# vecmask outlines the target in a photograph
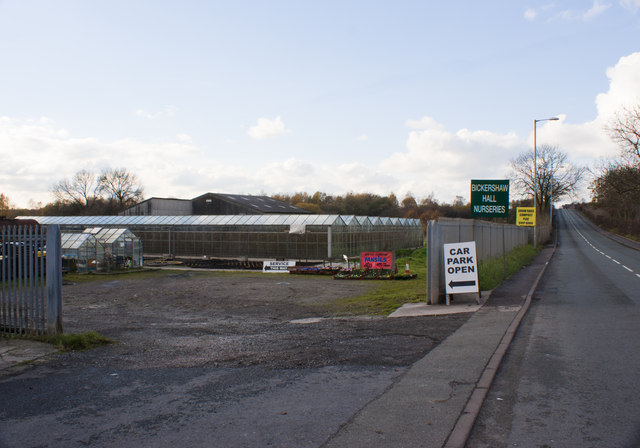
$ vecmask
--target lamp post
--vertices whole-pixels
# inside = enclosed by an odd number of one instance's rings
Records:
[[[538,183],[537,168],[537,146],[536,137],[537,123],[545,121],[556,121],[560,119],[556,117],[541,119],[534,119],[534,211],[535,215],[534,224],[534,232],[533,245],[535,249],[537,245],[537,207],[538,203],[537,198]]]

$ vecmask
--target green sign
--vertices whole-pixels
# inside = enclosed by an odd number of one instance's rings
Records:
[[[476,217],[500,217],[505,218],[509,216],[509,180],[471,180],[471,216]]]

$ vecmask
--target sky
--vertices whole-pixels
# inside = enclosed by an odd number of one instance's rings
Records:
[[[0,0],[0,190],[18,208],[53,201],[52,185],[84,169],[93,172],[122,167],[137,175],[147,197],[193,198],[204,193],[268,194],[321,191],[329,194],[370,193],[452,201],[457,195],[469,200],[470,179],[508,179],[510,160],[533,148],[534,120],[557,117],[561,120],[537,123],[537,143],[557,146],[575,164],[594,168],[619,151],[603,129],[621,108],[640,104],[640,0],[450,0],[233,1],[155,0]],[[586,188],[575,200],[590,200]]]

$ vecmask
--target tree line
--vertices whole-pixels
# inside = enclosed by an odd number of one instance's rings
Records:
[[[402,217],[420,219],[425,221],[441,216],[467,218],[470,214],[469,206],[463,197],[458,195],[452,203],[441,203],[431,194],[422,199],[418,199],[411,193],[407,193],[403,199],[399,200],[395,194],[391,193],[386,196],[369,193],[358,193],[350,192],[343,195],[332,195],[319,191],[312,194],[304,192],[299,192],[292,194],[277,194],[272,197],[316,214],[337,214],[346,215],[369,216]]]
[[[109,168],[102,170],[99,174],[85,170],[78,171],[75,175],[70,178],[63,179],[52,185],[50,190],[55,198],[53,202],[45,204],[35,204],[27,209],[16,209],[5,194],[0,193],[0,215],[9,217],[25,215],[65,216],[88,215],[115,215],[143,199],[143,189],[136,175],[124,168]]]
[[[618,143],[620,150],[618,157],[603,164],[595,173],[595,178],[592,184],[593,199],[591,204],[582,204],[580,209],[598,224],[612,231],[640,239],[640,105],[628,108],[623,108],[605,128],[613,140]]]

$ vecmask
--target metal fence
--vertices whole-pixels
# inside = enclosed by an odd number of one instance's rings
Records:
[[[37,335],[62,333],[62,273],[60,231],[60,226],[20,226],[10,225],[0,227],[0,334],[33,334]]]
[[[431,304],[439,304],[444,296],[445,286],[443,245],[449,243],[476,241],[476,261],[482,261],[502,256],[516,248],[533,242],[533,230],[529,227],[519,227],[514,225],[475,220],[452,218],[441,218],[437,221],[429,221],[427,229],[427,302]],[[538,236],[548,236],[550,228],[538,226]]]

